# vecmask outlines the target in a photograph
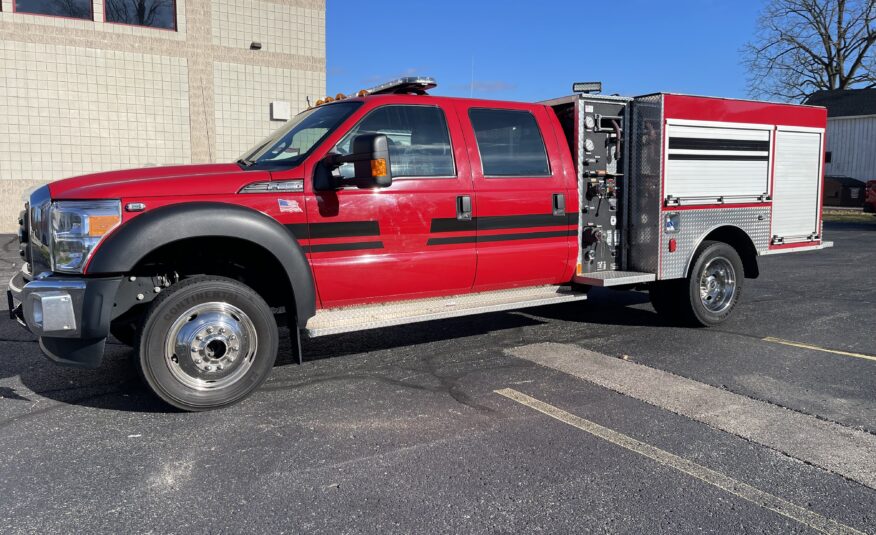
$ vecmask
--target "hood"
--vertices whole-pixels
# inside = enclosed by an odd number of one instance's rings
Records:
[[[104,172],[74,177],[50,183],[50,191],[52,199],[103,199],[107,198],[148,197],[233,194],[249,183],[271,179],[268,171],[244,171],[235,163],[222,163],[220,164],[199,164],[163,167],[154,167]]]

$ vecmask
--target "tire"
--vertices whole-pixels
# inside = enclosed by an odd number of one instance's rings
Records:
[[[650,300],[656,312],[661,316],[667,319],[673,319],[678,320],[679,312],[680,296],[684,296],[685,287],[679,283],[684,281],[672,280],[651,283],[649,287],[649,294]]]
[[[701,244],[695,257],[689,276],[683,280],[687,291],[681,300],[681,309],[682,319],[690,324],[704,326],[715,326],[725,321],[732,313],[742,293],[744,282],[744,269],[740,256],[734,248],[724,242],[706,241]]]
[[[127,323],[113,323],[110,327],[110,333],[120,342],[125,345],[133,347],[136,341],[137,327],[136,323],[129,322]]]
[[[135,345],[139,352],[139,369],[145,383],[160,398],[174,407],[188,411],[212,410],[239,402],[261,385],[270,373],[276,359],[279,336],[276,321],[267,303],[252,289],[234,279],[212,276],[198,276],[182,280],[161,293],[150,306]]]
[[[741,259],[734,248],[724,242],[706,241],[697,250],[689,276],[683,279],[654,282],[649,289],[650,299],[656,311],[671,322],[692,326],[714,326],[723,322],[731,315],[741,295],[744,279],[744,270]]]

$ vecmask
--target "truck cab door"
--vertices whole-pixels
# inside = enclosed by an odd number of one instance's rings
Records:
[[[578,205],[574,174],[570,174],[553,131],[553,126],[544,108],[502,103],[496,107],[460,106],[457,111],[469,144],[473,183],[477,201],[477,244],[478,266],[474,287],[475,291],[520,286],[568,282],[572,276],[570,255],[576,246]]]
[[[331,135],[306,163],[305,200],[308,230],[307,251],[316,280],[319,299],[323,308],[469,292],[474,279],[476,262],[474,243],[459,243],[449,247],[430,248],[429,243],[433,220],[456,221],[462,200],[471,196],[470,170],[457,118],[437,105],[367,103],[357,115],[358,120],[349,130]],[[312,178],[316,167],[328,153],[349,153],[352,140],[357,134],[382,134],[388,137],[393,181],[387,188],[362,189],[354,187],[316,191]],[[333,171],[342,177],[352,172],[352,166],[348,164]]]

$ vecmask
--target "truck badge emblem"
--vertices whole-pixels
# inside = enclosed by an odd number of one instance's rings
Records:
[[[278,199],[279,212],[284,213],[302,213],[303,211],[298,202],[294,200]]]

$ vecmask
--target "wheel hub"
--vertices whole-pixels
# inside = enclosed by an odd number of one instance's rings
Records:
[[[250,318],[239,309],[227,303],[213,302],[197,305],[184,313],[175,321],[167,335],[165,353],[168,368],[177,380],[190,387],[199,390],[207,390],[226,387],[238,381],[250,367],[256,351],[256,330]]]
[[[722,312],[732,305],[736,292],[736,277],[735,270],[731,262],[723,257],[717,257],[708,261],[703,270],[700,280],[700,293],[702,303],[707,310],[717,313]]]

